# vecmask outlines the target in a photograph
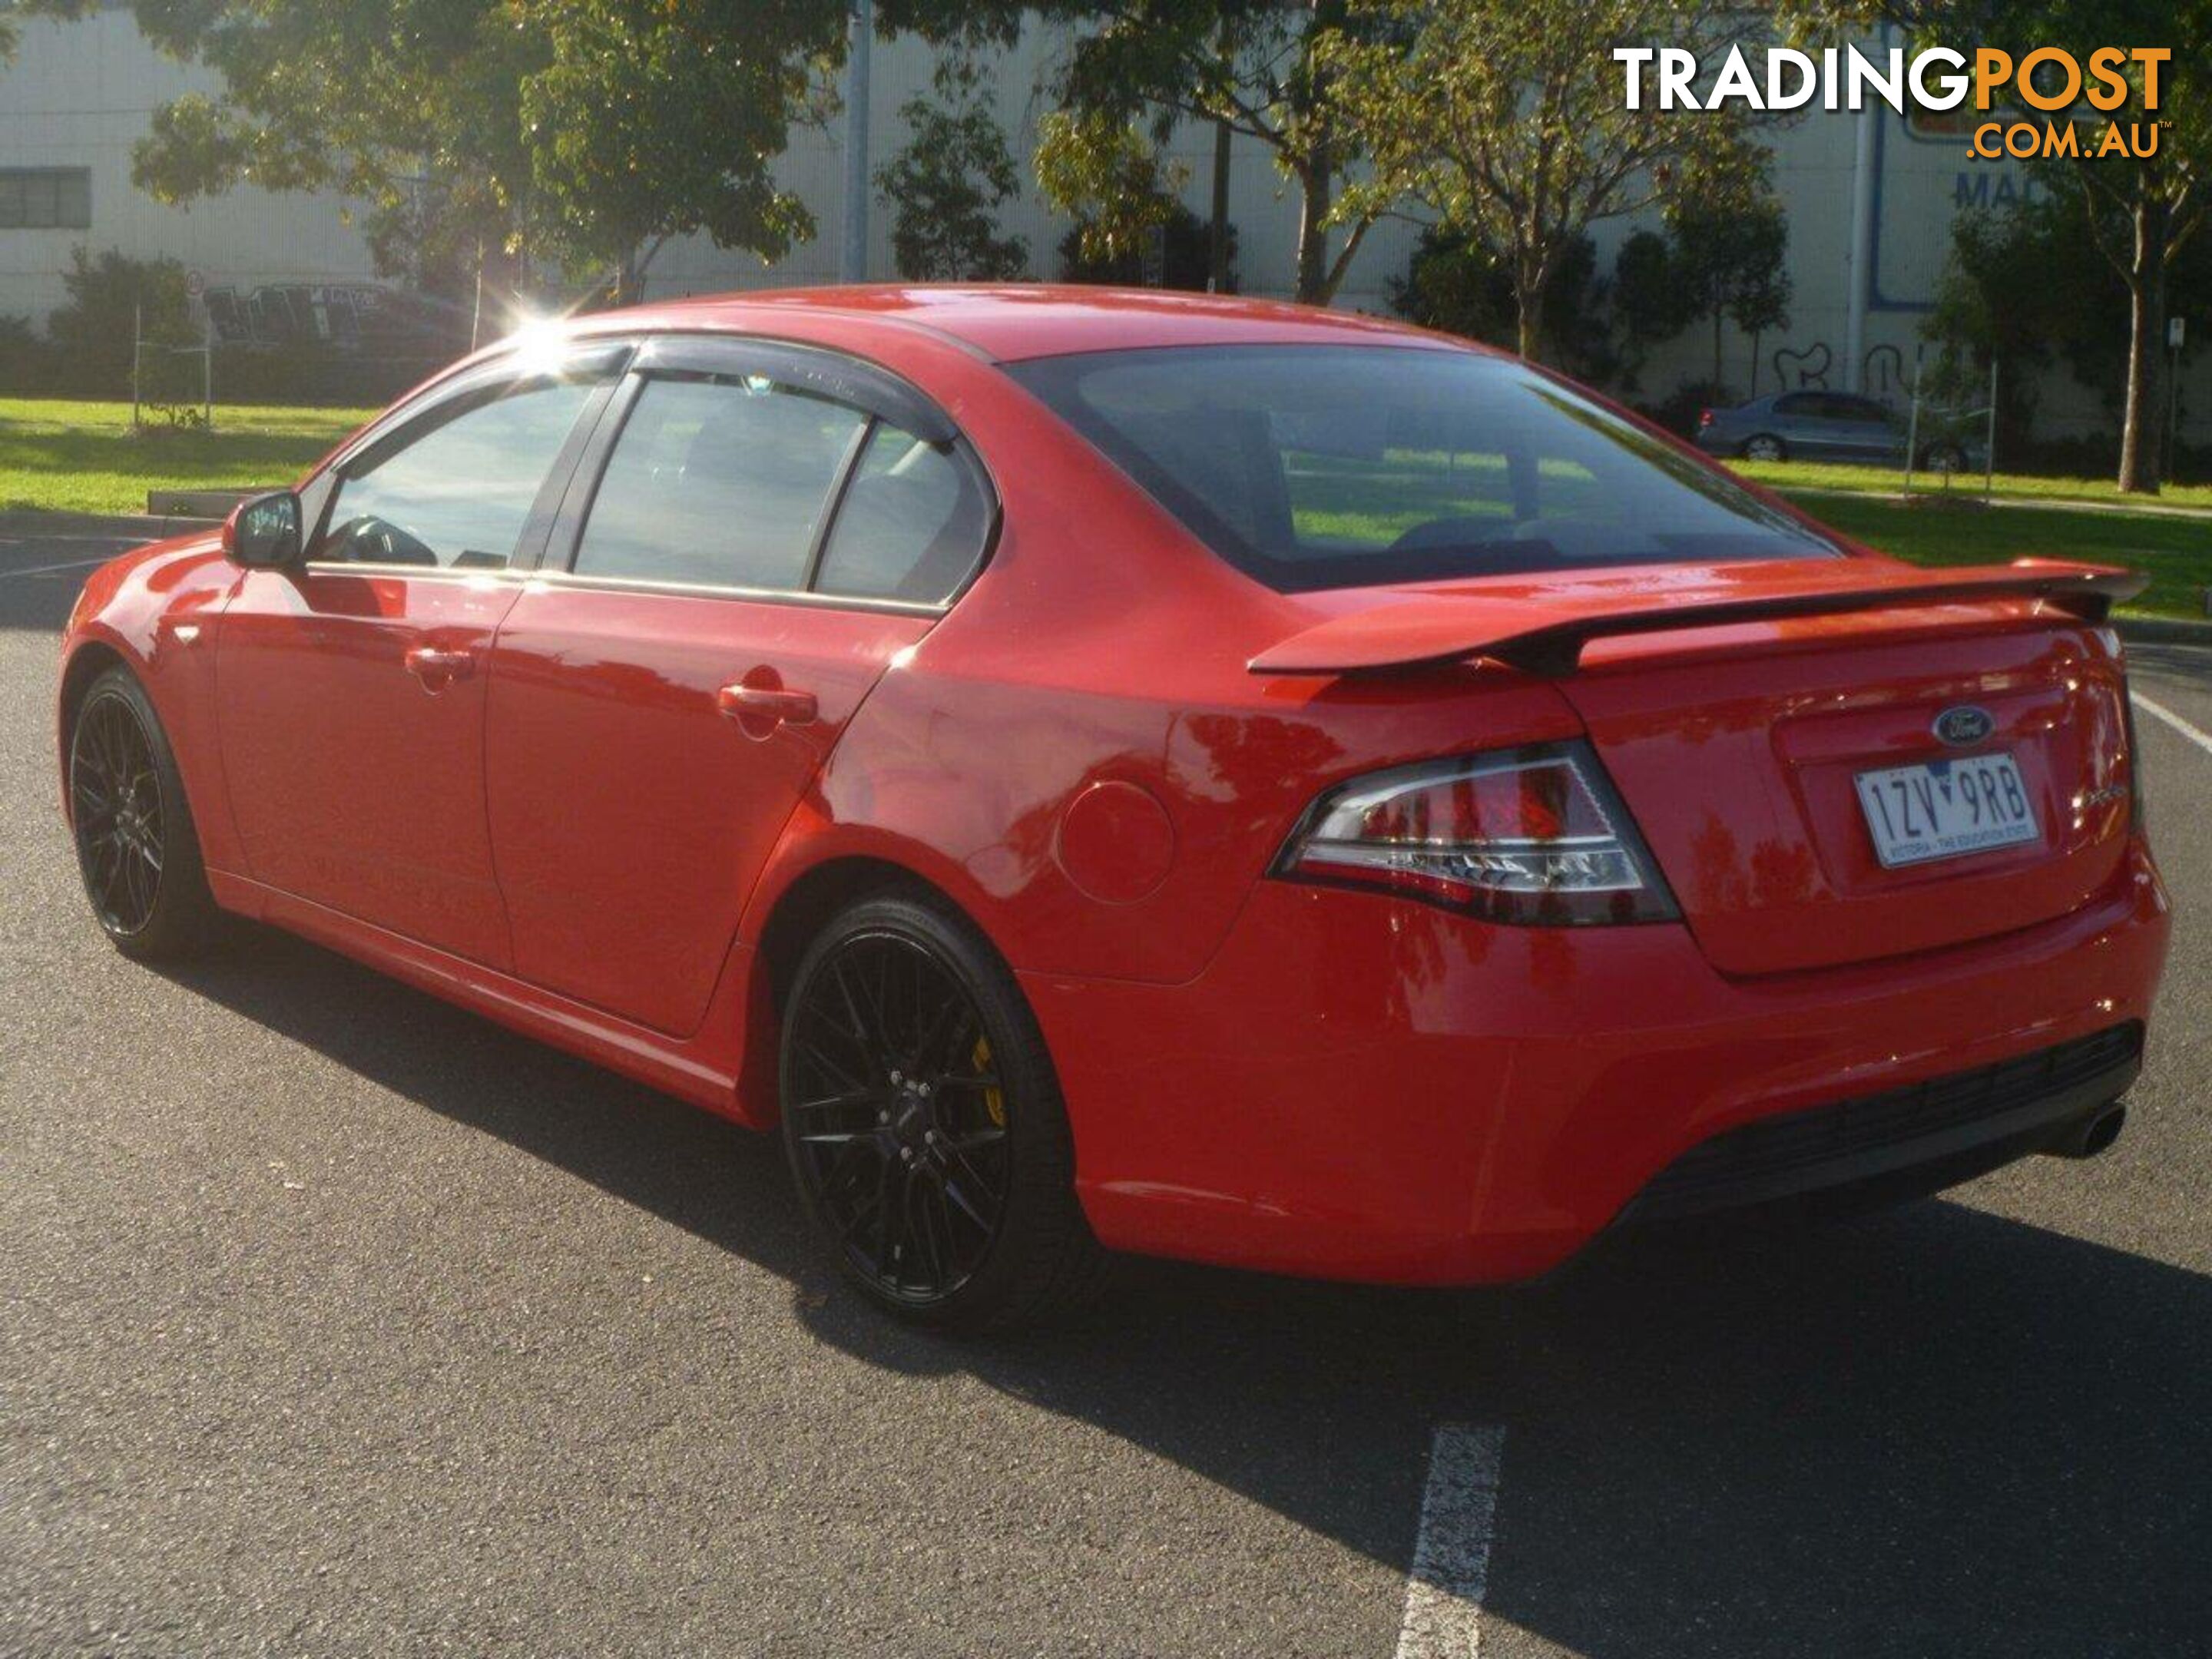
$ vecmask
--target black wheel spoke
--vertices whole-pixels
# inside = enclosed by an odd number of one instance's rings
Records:
[[[948,1176],[943,1188],[945,1197],[965,1214],[987,1233],[991,1230],[991,1224],[981,1209],[963,1192],[958,1182]]]
[[[990,1091],[1003,1088],[1003,1084],[995,1071],[963,1074],[948,1074],[942,1079],[945,1086]]]
[[[801,1054],[811,1061],[837,1087],[848,1093],[857,1094],[866,1091],[867,1083],[851,1063],[851,1056],[836,1056],[818,1043],[802,1036],[795,1039]]]

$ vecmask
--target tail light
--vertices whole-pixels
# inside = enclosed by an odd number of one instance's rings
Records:
[[[1355,779],[1317,799],[1280,854],[1272,873],[1280,878],[1388,890],[1496,922],[1546,927],[1675,920],[1680,912],[1632,823],[1588,744],[1576,741],[1526,747],[1395,769]]]
[[[2130,830],[2136,836],[2147,835],[2147,814],[2139,745],[2130,690],[2124,682],[2121,696],[2129,775]]]
[[[1711,408],[1700,409],[1698,422],[1700,430],[1712,424],[1714,418],[1714,412]]]

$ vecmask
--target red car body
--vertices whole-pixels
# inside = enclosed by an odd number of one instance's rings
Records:
[[[212,533],[149,546],[97,572],[67,628],[61,716],[96,669],[120,659],[143,679],[174,746],[217,902],[316,939],[516,1028],[757,1127],[776,1121],[776,967],[849,883],[889,866],[932,886],[977,922],[1016,973],[1048,1044],[1068,1108],[1082,1211],[1107,1246],[1299,1273],[1430,1284],[1517,1279],[1557,1266],[1633,1207],[1662,1171],[1728,1133],[2025,1065],[2147,1020],[2168,940],[2168,903],[2133,811],[2122,653],[2085,572],[2062,566],[1935,579],[1860,549],[1811,563],[1730,562],[1281,593],[1238,572],[1007,374],[1008,363],[1103,349],[1360,344],[1424,352],[1474,349],[1374,320],[1279,306],[1100,290],[877,289],[666,304],[576,323],[571,338],[758,337],[845,353],[920,389],[973,443],[999,500],[990,556],[956,601],[938,610],[635,590],[517,568],[487,574],[241,569]],[[1679,901],[1679,918],[1629,927],[1528,927],[1482,921],[1401,894],[1295,879],[1277,860],[1319,796],[1351,778],[1438,757],[1570,741],[1594,750]],[[2039,844],[1930,867],[1884,869],[1873,856],[1850,791],[1855,769],[1927,756],[1931,714],[1966,701],[1988,710],[2050,826]],[[740,684],[766,698],[736,731],[724,689]],[[812,697],[812,720],[777,722],[781,692]]]

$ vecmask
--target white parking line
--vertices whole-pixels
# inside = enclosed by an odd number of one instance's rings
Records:
[[[1395,1659],[1473,1659],[1480,1651],[1480,1619],[1486,1588],[1504,1432],[1501,1425],[1442,1425],[1435,1431]]]
[[[0,578],[37,575],[95,567],[108,562],[107,557],[99,557],[15,569],[0,569]]]
[[[2164,722],[2189,741],[2209,754],[2212,754],[2212,737],[2177,714],[2136,692],[2131,694],[2135,706]]]

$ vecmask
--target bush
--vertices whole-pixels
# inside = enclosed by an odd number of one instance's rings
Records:
[[[58,391],[58,356],[24,317],[0,316],[0,386],[15,392],[34,395]]]
[[[112,249],[93,259],[82,245],[72,251],[72,270],[63,277],[70,299],[48,316],[46,331],[61,362],[58,372],[77,389],[112,396],[130,396],[134,337],[161,348],[195,344],[198,337],[192,325],[185,268],[176,258],[132,259]]]
[[[1181,202],[1169,205],[1159,226],[1162,259],[1158,285],[1166,289],[1206,292],[1210,279],[1212,220],[1201,218]],[[1088,225],[1080,218],[1058,244],[1061,280],[1071,283],[1127,286],[1146,286],[1145,257],[1137,250],[1117,257],[1100,258],[1085,255]],[[1236,227],[1232,222],[1226,226],[1228,273],[1224,292],[1234,294],[1237,289]]]
[[[1403,277],[1389,283],[1389,304],[1399,314],[1425,327],[1451,332],[1511,349],[1517,346],[1517,319],[1512,278],[1502,260],[1466,234],[1431,227],[1424,230]],[[1539,333],[1546,362],[1583,380],[1601,385],[1614,378],[1621,362],[1613,345],[1607,283],[1597,276],[1595,246],[1583,235],[1567,251],[1545,290]]]
[[[1693,438],[1698,429],[1699,416],[1704,410],[1732,407],[1742,400],[1724,386],[1700,381],[1683,385],[1657,404],[1636,404],[1636,411],[1664,428],[1686,438]]]

